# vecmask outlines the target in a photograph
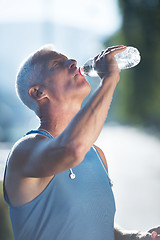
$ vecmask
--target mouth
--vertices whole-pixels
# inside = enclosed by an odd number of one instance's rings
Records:
[[[84,78],[84,76],[81,72],[80,67],[76,69],[74,77],[75,75],[75,77],[79,76]]]
[[[75,71],[74,76],[74,78],[77,83],[82,83],[80,84],[85,83],[87,82],[84,76],[84,75],[81,74],[80,69],[81,68],[77,68]]]

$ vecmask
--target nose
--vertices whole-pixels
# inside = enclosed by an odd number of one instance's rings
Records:
[[[73,69],[77,68],[77,61],[73,59],[69,59],[69,69]]]

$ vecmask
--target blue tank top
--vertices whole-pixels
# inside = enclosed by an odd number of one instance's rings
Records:
[[[43,192],[33,200],[26,204],[14,207],[10,205],[4,188],[4,196],[9,206],[10,216],[15,240],[114,240],[114,225],[115,203],[110,180],[108,176],[107,170],[97,150],[92,146],[81,163],[72,169],[60,173],[54,176]],[[35,130],[26,134],[36,133],[44,135],[50,138],[53,136],[43,132]],[[76,175],[73,180],[70,176],[71,173]]]

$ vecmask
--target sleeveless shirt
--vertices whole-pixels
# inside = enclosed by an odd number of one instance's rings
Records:
[[[107,170],[97,150],[92,146],[81,163],[72,169],[72,170],[75,175],[74,179],[70,178],[70,170],[65,171],[55,175],[45,189],[33,200],[21,206],[13,206],[9,203],[4,185],[4,197],[9,206],[9,211],[15,240],[114,240],[114,225],[115,203],[110,181]],[[28,134],[37,133],[50,138],[53,136],[38,130],[33,130],[27,133]],[[5,173],[4,175],[4,182],[5,180]]]

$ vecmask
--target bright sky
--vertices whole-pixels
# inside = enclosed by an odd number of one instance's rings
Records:
[[[117,4],[117,0],[26,0],[28,1],[20,0],[0,0],[0,22],[21,21],[43,21],[44,19],[52,21],[56,23],[64,24],[78,28],[89,29],[95,33],[99,35],[104,35],[113,33],[121,24],[121,19],[118,8]]]

